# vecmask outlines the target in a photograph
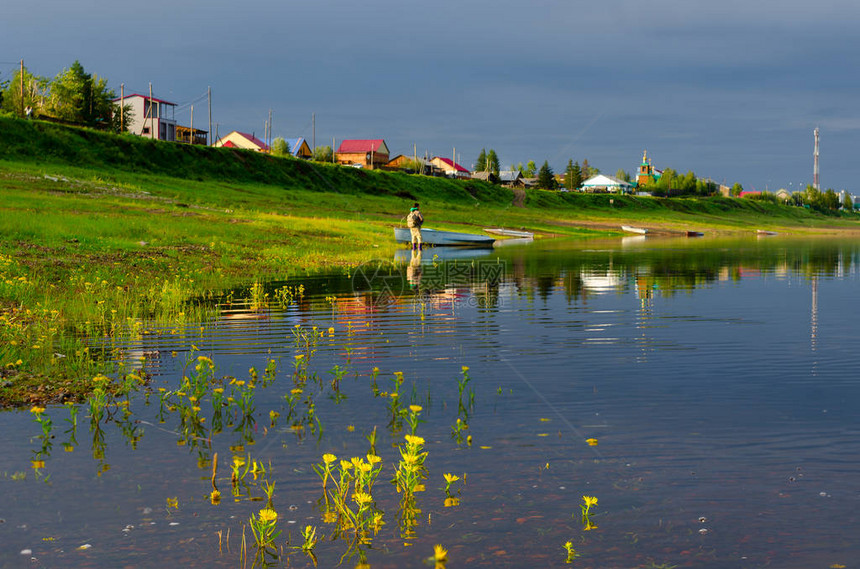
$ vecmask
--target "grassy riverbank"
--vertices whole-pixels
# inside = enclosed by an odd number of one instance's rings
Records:
[[[755,228],[822,232],[855,228],[857,218],[826,217],[807,210],[744,200],[657,199],[528,191],[520,208],[511,190],[480,182],[464,182],[317,164],[241,151],[186,146],[0,117],[0,368],[0,405],[82,397],[92,388],[92,376],[105,369],[100,357],[90,354],[82,338],[98,336],[113,338],[150,333],[149,325],[182,326],[202,320],[188,301],[238,286],[286,278],[328,267],[354,265],[374,257],[391,258],[394,248],[390,227],[399,223],[413,201],[420,200],[429,226],[478,232],[485,226],[524,227],[541,235],[588,236],[617,229],[623,223],[667,230],[697,229],[712,232],[748,231]]]

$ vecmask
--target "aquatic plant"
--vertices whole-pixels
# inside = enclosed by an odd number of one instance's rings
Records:
[[[591,507],[597,505],[598,501],[597,497],[583,495],[582,498],[584,503],[580,506],[582,510],[583,517],[588,517],[589,513]]]
[[[571,541],[567,541],[563,546],[566,551],[567,555],[565,563],[570,564],[576,559],[579,555],[576,550],[575,550]]]
[[[450,490],[452,484],[457,481],[461,478],[459,476],[449,473],[444,473],[443,476],[445,480],[446,484],[445,488],[445,492],[448,497],[451,497]]]
[[[262,508],[257,515],[252,514],[250,518],[249,523],[259,554],[264,550],[268,548],[274,548],[274,541],[280,535],[281,531],[277,529],[278,514],[275,510],[268,508]]]

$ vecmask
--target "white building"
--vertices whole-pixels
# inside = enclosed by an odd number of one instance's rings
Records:
[[[618,192],[625,193],[630,192],[634,189],[634,185],[614,177],[600,174],[584,181],[580,187],[583,191],[592,192],[604,191],[617,193]]]
[[[113,101],[122,107],[130,106],[131,115],[128,120],[128,124],[124,125],[130,133],[159,140],[176,141],[176,129],[175,110],[176,104],[155,98],[138,94],[133,94],[122,98],[118,98]]]

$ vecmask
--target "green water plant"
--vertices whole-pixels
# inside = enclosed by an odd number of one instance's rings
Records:
[[[267,507],[262,509],[256,515],[252,514],[250,518],[249,523],[259,554],[269,548],[275,548],[274,542],[281,533],[277,528],[278,515],[276,511]]]
[[[579,555],[576,550],[575,550],[571,541],[566,541],[563,546],[567,554],[566,558],[565,563],[570,564],[574,562],[574,561]]]

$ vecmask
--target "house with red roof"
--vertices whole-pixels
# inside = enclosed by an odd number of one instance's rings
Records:
[[[269,152],[269,147],[266,143],[259,139],[255,135],[232,130],[227,136],[221,137],[215,142],[214,146],[219,147],[234,148],[252,150],[262,152]]]
[[[130,107],[130,112],[127,116],[129,121],[124,126],[130,133],[149,138],[168,141],[175,141],[177,124],[175,117],[176,104],[153,97],[134,94],[112,100],[121,107]]]
[[[453,177],[465,179],[471,179],[471,173],[469,170],[458,164],[451,159],[437,156],[431,159],[431,163],[442,171],[448,177]]]
[[[388,147],[383,139],[353,139],[342,141],[335,154],[336,163],[340,164],[372,169],[384,166],[389,162],[389,157],[390,153]]]

